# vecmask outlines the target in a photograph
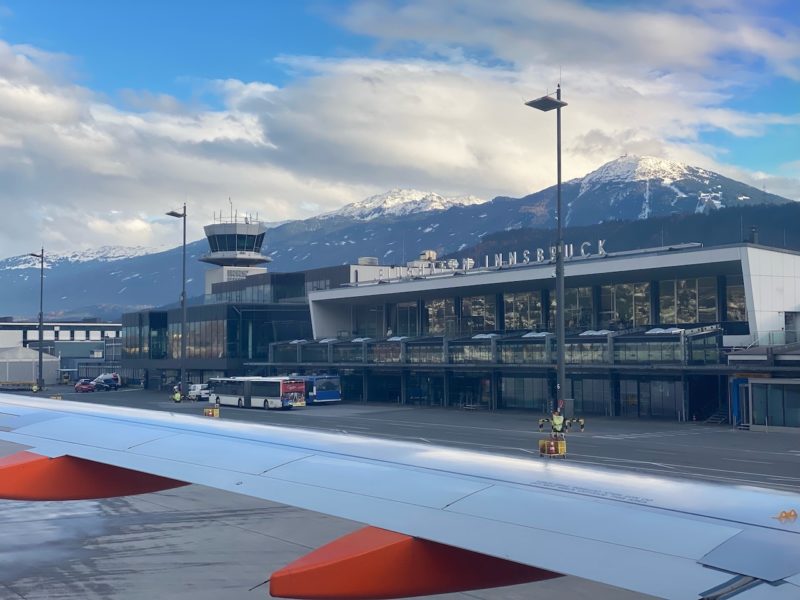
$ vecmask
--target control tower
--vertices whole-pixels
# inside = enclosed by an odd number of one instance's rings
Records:
[[[220,268],[207,270],[205,278],[205,294],[211,294],[213,283],[243,279],[248,276],[267,272],[267,268],[258,266],[270,262],[271,258],[260,254],[266,231],[266,224],[249,215],[239,216],[237,211],[228,217],[214,214],[214,223],[205,226],[204,230],[209,243],[210,252],[199,258],[203,262],[216,265]]]

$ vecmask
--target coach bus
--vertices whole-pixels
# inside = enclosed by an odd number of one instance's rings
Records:
[[[305,381],[305,397],[308,404],[316,404],[337,402],[342,400],[340,379],[338,376],[326,375],[305,375],[296,377]]]
[[[226,378],[213,378],[208,381],[210,390],[209,402],[232,406],[245,407],[255,407],[267,409],[289,409],[306,405],[305,394],[305,382],[301,379],[286,377],[228,377]]]

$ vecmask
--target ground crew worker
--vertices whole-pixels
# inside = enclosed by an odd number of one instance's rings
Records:
[[[178,390],[176,390],[173,395],[173,401],[176,403],[180,403],[181,401],[181,392]]]
[[[563,416],[557,408],[553,413],[551,419],[551,428],[553,437],[563,439],[564,435],[565,420]]]

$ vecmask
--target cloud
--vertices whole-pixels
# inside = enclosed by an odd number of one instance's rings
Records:
[[[373,57],[280,56],[275,60],[293,77],[286,85],[231,79],[194,82],[200,93],[216,95],[218,108],[185,104],[160,91],[122,90],[113,99],[76,84],[69,75],[69,57],[0,41],[0,206],[15,218],[0,221],[0,256],[21,252],[29,246],[66,250],[117,244],[136,246],[179,243],[179,224],[163,217],[164,212],[187,201],[189,238],[197,239],[214,211],[227,210],[229,196],[240,211],[255,212],[268,221],[308,217],[395,187],[426,189],[448,195],[523,195],[555,183],[555,117],[525,108],[524,100],[549,92],[561,75],[567,107],[563,112],[564,178],[579,177],[623,153],[654,154],[707,168],[800,200],[796,157],[787,157],[774,173],[748,171],[726,164],[726,151],[703,143],[701,132],[722,130],[738,137],[764,136],[775,126],[800,128],[800,114],[750,112],[727,102],[739,88],[756,88],[767,77],[791,78],[798,63],[798,30],[792,23],[755,15],[744,4],[721,0],[701,7],[676,1],[659,10],[603,9],[574,2],[549,3],[546,11],[525,0],[491,3],[467,0],[457,4],[424,2],[356,3],[341,18],[345,27],[379,42]]]
[[[480,51],[522,67],[533,64],[565,65],[574,68],[600,67],[604,72],[619,72],[698,69],[715,74],[720,64],[758,60],[767,62],[775,71],[795,78],[800,60],[799,29],[791,20],[757,12],[765,3],[727,2],[692,2],[667,4],[665,8],[608,3],[588,4],[567,0],[546,5],[523,0],[490,3],[480,0],[466,0],[456,3],[441,3],[413,0],[398,3],[366,1],[354,2],[341,18],[343,25],[360,34],[370,35],[388,42],[412,42],[435,49],[444,44]]]

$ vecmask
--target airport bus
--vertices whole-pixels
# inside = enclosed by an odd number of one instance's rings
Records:
[[[296,377],[305,381],[305,396],[308,404],[319,404],[324,403],[337,402],[342,400],[341,391],[341,385],[339,376],[327,375],[307,375]]]
[[[209,402],[232,406],[245,407],[255,407],[267,409],[289,409],[306,405],[305,394],[305,383],[302,379],[287,377],[229,377],[225,378],[213,378],[208,381],[211,392],[209,396]]]

